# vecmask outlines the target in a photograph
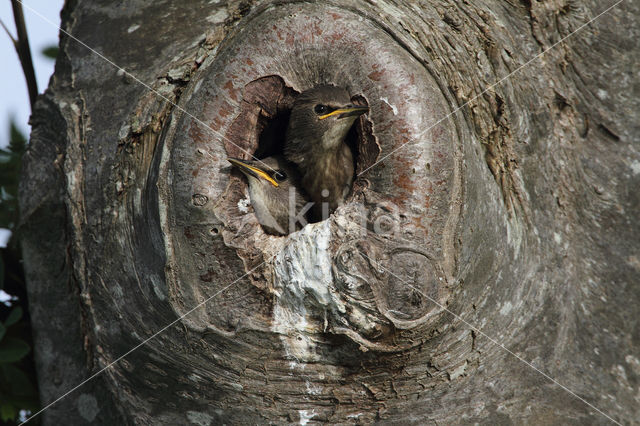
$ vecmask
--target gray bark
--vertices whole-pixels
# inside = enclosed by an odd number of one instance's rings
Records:
[[[62,14],[63,28],[131,74],[124,73],[64,34],[51,87],[37,102],[21,188],[22,236],[42,400],[46,405],[169,324],[173,325],[44,412],[45,424],[235,424],[289,422],[459,424],[580,424],[633,423],[640,419],[640,222],[640,87],[638,83],[640,3],[626,0],[534,61],[527,62],[579,28],[612,3],[563,1],[399,2],[390,1],[158,2],[133,1],[122,3],[68,2]],[[242,211],[246,182],[226,169],[226,158],[257,150],[261,131],[285,112],[296,93],[318,83],[342,84],[372,108],[355,133],[359,176],[347,203],[330,217],[285,238],[265,235],[251,212]]]

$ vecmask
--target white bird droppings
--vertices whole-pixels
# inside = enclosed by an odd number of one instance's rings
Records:
[[[243,213],[248,213],[249,211],[248,206],[249,208],[250,202],[250,200],[248,196],[247,198],[239,200],[237,204],[239,211]]]
[[[329,251],[330,236],[331,236],[329,221],[308,225],[300,231],[290,235],[288,243],[276,256],[274,262],[274,289],[275,301],[272,330],[280,335],[287,357],[297,362],[292,362],[292,370],[301,362],[314,361],[318,357],[315,350],[316,344],[312,335],[322,332],[324,325],[320,322],[310,319],[307,308],[311,308],[315,311],[345,312],[345,307],[333,287],[331,255]]]
[[[316,415],[313,411],[313,409],[310,413],[309,410],[299,410],[300,421],[300,425],[305,425]]]
[[[317,395],[321,394],[322,389],[320,386],[314,385],[311,382],[307,381],[305,383],[307,393],[313,395]]]
[[[380,100],[384,102],[391,108],[394,115],[396,115],[398,114],[398,110],[396,106],[389,103],[388,98],[384,97],[381,97]]]

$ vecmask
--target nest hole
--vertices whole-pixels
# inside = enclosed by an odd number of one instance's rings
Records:
[[[285,84],[284,80],[279,76],[273,75],[257,79],[247,84],[244,89],[240,112],[232,123],[227,134],[229,139],[233,144],[227,142],[225,147],[229,156],[247,159],[251,158],[250,153],[259,160],[275,155],[283,155],[285,143],[286,132],[293,104],[299,92]],[[368,116],[361,116],[354,123],[347,135],[345,141],[353,153],[355,174],[354,187],[361,179],[358,174],[373,165],[380,154],[380,148],[374,135],[372,123]],[[357,105],[370,106],[364,96],[357,94],[351,96],[351,101]],[[308,218],[310,223],[314,222],[313,218]]]

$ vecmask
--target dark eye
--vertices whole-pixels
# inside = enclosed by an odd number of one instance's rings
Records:
[[[274,178],[276,181],[277,182],[281,182],[287,179],[288,176],[287,175],[283,170],[277,170],[274,174]]]
[[[326,105],[319,104],[314,107],[314,109],[315,113],[319,115],[323,115],[328,113],[329,111],[329,107]]]

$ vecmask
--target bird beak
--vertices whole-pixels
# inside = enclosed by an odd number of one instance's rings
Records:
[[[337,116],[338,119],[354,116],[358,116],[363,114],[369,111],[369,106],[357,106],[349,104],[341,108],[335,110],[327,114],[318,117],[318,119],[322,120],[332,116]]]
[[[243,174],[247,175],[251,175],[259,179],[263,179],[271,183],[274,187],[278,187],[279,185],[272,177],[260,168],[250,164],[249,161],[229,157],[228,160],[231,164],[239,169]]]

